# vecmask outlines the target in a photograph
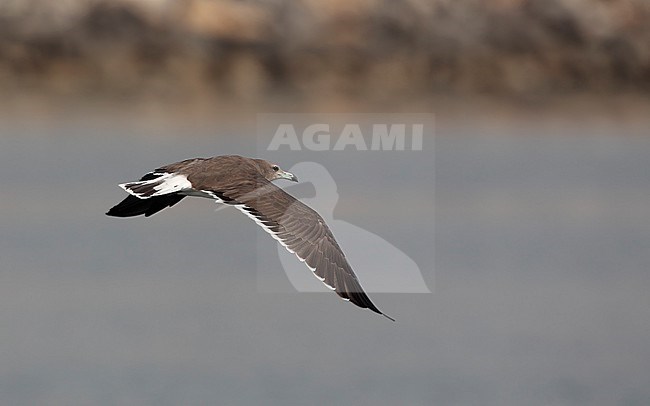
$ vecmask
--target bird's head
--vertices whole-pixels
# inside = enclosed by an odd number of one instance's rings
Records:
[[[289,180],[294,182],[298,182],[297,177],[293,174],[289,172],[283,170],[276,164],[264,161],[264,165],[262,165],[263,174],[267,180],[272,181],[278,179],[284,179]]]

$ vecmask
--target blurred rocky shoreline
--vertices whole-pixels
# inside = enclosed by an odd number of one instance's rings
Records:
[[[423,94],[554,94],[566,92],[648,92],[650,88],[650,3],[646,0],[398,0],[268,1],[224,0],[70,0],[53,2],[46,0],[13,1],[0,2],[0,90],[5,94],[43,90],[65,94],[140,93],[153,95],[216,94],[240,98],[255,98],[278,90],[312,99],[332,94],[384,98]]]

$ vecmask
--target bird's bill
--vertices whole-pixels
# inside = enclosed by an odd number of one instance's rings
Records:
[[[286,179],[294,182],[298,182],[298,178],[293,174],[292,173],[281,170],[277,172],[277,178],[280,179]]]

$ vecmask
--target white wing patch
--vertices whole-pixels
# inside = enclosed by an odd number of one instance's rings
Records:
[[[316,268],[311,267],[306,263],[304,258],[302,258],[295,253],[279,236],[258,218],[248,211],[249,207],[243,204],[233,205],[248,217],[250,218],[284,247],[288,251],[293,254],[310,269],[315,277],[331,290],[335,290],[335,287],[325,283],[325,278],[322,278],[316,274]]]
[[[192,184],[189,181],[185,175],[180,175],[178,174],[174,175],[172,174],[164,179],[164,181],[158,185],[154,186],[154,188],[156,191],[152,196],[163,195],[173,193],[183,190],[192,188]]]
[[[120,187],[130,194],[142,199],[169,194],[192,189],[192,185],[185,175],[173,173],[154,173],[154,175],[161,175],[156,178],[144,181],[131,182],[120,184]]]

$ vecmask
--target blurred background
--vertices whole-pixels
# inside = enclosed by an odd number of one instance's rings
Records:
[[[398,405],[650,405],[650,274],[650,136],[650,4],[645,0],[349,0],[345,1],[225,0],[0,0],[0,272],[0,403],[10,405]],[[217,212],[208,200],[190,199],[154,217],[123,220],[105,217],[105,211],[125,196],[116,184],[133,179],[160,165],[196,156],[235,154],[265,157],[258,146],[258,113],[426,113],[435,115],[435,137],[426,138],[424,151],[369,153],[364,165],[332,152],[326,156],[340,196],[333,217],[377,234],[415,260],[433,294],[372,293],[376,305],[398,320],[395,324],[325,293],[271,292],[258,288],[259,274],[265,267],[282,281],[280,261],[258,264],[256,250],[275,251],[274,240],[257,239],[257,226],[232,209]],[[282,156],[285,168],[305,160],[299,151]],[[300,185],[291,192],[308,199],[315,191]]]

